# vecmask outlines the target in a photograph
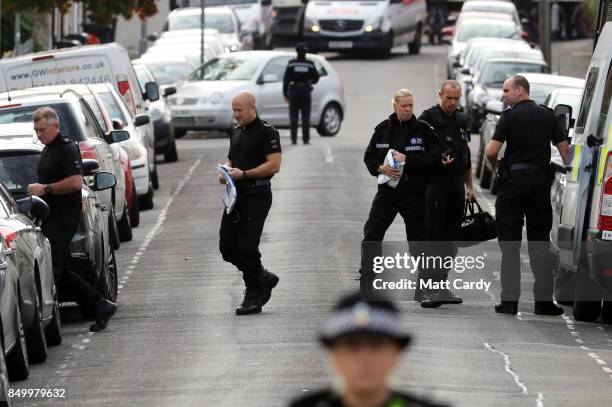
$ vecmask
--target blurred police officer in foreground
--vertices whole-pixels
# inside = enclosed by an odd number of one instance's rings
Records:
[[[564,134],[552,110],[535,104],[529,97],[530,85],[523,76],[517,75],[505,80],[503,87],[503,101],[509,108],[502,113],[491,141],[486,150],[487,159],[495,166],[499,152],[504,142],[508,145],[498,171],[501,176],[496,203],[496,226],[502,254],[501,273],[501,303],[495,306],[496,313],[516,314],[520,292],[520,249],[524,219],[526,217],[530,264],[535,278],[534,288],[535,306],[534,313],[546,315],[559,315],[563,313],[563,309],[555,305],[552,299],[553,289],[552,266],[549,249],[550,244],[549,235],[552,223],[552,211],[550,197],[551,180],[550,169],[551,142],[556,146],[564,162],[568,163],[569,147]]]
[[[45,147],[42,152],[38,168],[38,183],[29,185],[27,190],[29,194],[41,197],[48,204],[50,211],[48,218],[43,223],[42,228],[43,234],[50,240],[54,275],[59,292],[65,292],[75,298],[80,307],[88,310],[95,310],[96,323],[90,327],[90,331],[100,331],[105,329],[109,320],[116,311],[116,305],[102,298],[101,294],[72,270],[69,245],[80,224],[81,212],[81,191],[83,182],[81,158],[77,145],[59,132],[59,117],[51,107],[42,107],[33,112],[33,124],[38,138]]]
[[[439,93],[440,103],[424,111],[419,118],[432,126],[439,139],[442,152],[450,156],[448,165],[436,167],[426,194],[426,237],[434,254],[443,258],[456,256],[458,251],[457,244],[457,234],[463,220],[465,201],[474,199],[471,166],[471,157],[468,143],[470,139],[470,125],[468,116],[457,109],[461,94],[461,85],[452,79],[444,82]],[[424,290],[415,292],[415,300],[420,301],[422,307],[431,308],[438,307],[443,304],[462,304],[462,299],[446,289],[444,290]],[[429,270],[427,277],[437,281],[447,281],[449,269],[443,268],[438,270]]]
[[[304,144],[308,144],[309,140],[311,105],[311,94],[313,87],[319,80],[319,74],[313,62],[306,59],[306,55],[308,51],[306,44],[301,43],[296,46],[297,55],[297,59],[290,60],[285,71],[283,82],[283,94],[285,98],[289,103],[290,127],[291,138],[292,144],[297,144],[297,138],[298,118],[301,111],[302,127],[302,136]]]
[[[325,326],[320,339],[328,351],[334,369],[341,382],[338,388],[316,391],[292,402],[290,407],[434,407],[431,403],[391,389],[389,381],[411,339],[407,332],[402,327],[397,308],[391,302],[367,302],[362,300],[359,294],[344,297],[336,306]]]
[[[257,116],[255,96],[251,92],[244,91],[235,96],[232,102],[232,107],[237,124],[232,137],[226,166],[230,168],[229,174],[235,181],[237,192],[237,200],[233,211],[228,215],[224,209],[220,231],[220,250],[224,260],[231,263],[242,272],[246,288],[243,302],[236,310],[236,314],[241,315],[259,313],[270,298],[272,290],[278,283],[279,277],[263,268],[259,248],[259,244],[265,221],[272,204],[271,179],[281,168],[281,147],[278,131]],[[220,182],[225,183],[224,179],[220,176]]]

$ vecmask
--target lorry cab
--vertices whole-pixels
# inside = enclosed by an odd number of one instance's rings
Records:
[[[612,22],[607,22],[604,26],[590,63],[575,125],[567,118],[566,123],[573,124],[574,130],[570,148],[570,161],[566,174],[557,174],[552,190],[553,214],[553,228],[551,232],[551,248],[556,267],[556,296],[570,297],[573,302],[574,317],[579,320],[594,321],[599,317],[603,301],[603,318],[612,322],[612,298],[612,90]],[[557,106],[556,112],[558,116],[571,116],[571,108],[567,106]]]

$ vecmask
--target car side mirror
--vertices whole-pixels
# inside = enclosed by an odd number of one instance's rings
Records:
[[[156,82],[147,82],[145,85],[145,93],[146,99],[152,102],[159,100],[160,95],[159,90],[159,88]]]
[[[460,70],[461,74],[466,75],[470,75],[471,73],[471,72],[470,68],[467,67]]]
[[[488,100],[485,106],[485,110],[487,114],[488,113],[498,115],[503,111],[503,102],[496,100]]]
[[[99,171],[99,164],[97,160],[91,159],[82,159],[83,168],[83,172],[85,176],[89,176],[93,175],[97,172]]]
[[[112,130],[109,134],[107,138],[107,140],[108,144],[112,144],[121,142],[129,139],[130,138],[130,134],[128,131],[124,130]]]
[[[49,208],[46,202],[37,196],[28,196],[30,197],[23,198],[16,201],[20,212],[28,217],[37,223],[47,218],[49,214]]]
[[[554,113],[557,119],[560,126],[564,132],[567,138],[569,131],[573,124],[571,120],[572,112],[572,107],[564,104],[560,104],[554,107]]]
[[[95,174],[94,176],[92,189],[95,191],[100,191],[108,189],[114,187],[116,184],[116,177],[110,172],[102,171]]]
[[[169,86],[164,89],[163,96],[166,97],[171,95],[176,94],[177,90],[176,87],[172,86]]]
[[[147,40],[150,41],[154,42],[155,41],[158,39],[159,39],[159,37],[158,33],[154,33],[156,32],[152,33],[147,36]]]
[[[134,125],[135,127],[139,127],[150,123],[150,119],[149,115],[145,114],[141,114],[134,117]]]
[[[460,62],[458,61],[453,61],[452,66],[454,68],[461,68],[462,66]]]

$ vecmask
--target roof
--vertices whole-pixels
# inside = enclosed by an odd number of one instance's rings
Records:
[[[81,45],[73,47],[56,49],[27,54],[14,57],[10,58],[2,58],[2,61],[7,61],[21,59],[31,59],[43,56],[61,54],[70,53],[74,53],[77,51],[90,50],[95,51],[99,51],[103,49],[110,49],[125,50],[119,43],[113,42],[114,43],[101,44],[85,45]]]
[[[470,0],[463,3],[462,9],[474,7],[481,7],[485,8],[490,7],[496,9],[502,9],[506,10],[506,9],[510,11],[516,9],[514,3],[508,1],[490,0]]]
[[[246,57],[259,56],[264,56],[268,58],[279,56],[286,56],[295,57],[296,55],[295,51],[289,51],[267,50],[254,50],[250,51],[240,51],[220,56],[221,57],[246,56]],[[307,56],[314,59],[321,59],[326,60],[323,56],[316,54],[312,54],[308,53]]]
[[[465,24],[474,25],[499,25],[516,26],[516,24],[513,20],[509,19],[498,19],[492,18],[494,19],[478,17],[478,18],[475,17],[473,18],[462,19],[458,24],[461,25]]]
[[[584,79],[575,77],[556,75],[551,74],[531,73],[526,73],[522,75],[531,83],[548,84],[558,85],[565,88],[571,88],[583,90],[582,89],[584,86]]]
[[[498,58],[493,58],[489,60],[487,60],[487,65],[498,62],[519,63],[532,64],[543,65],[547,65],[545,61],[535,59],[521,58],[513,58],[502,57]]]
[[[0,93],[0,100],[8,100],[9,93],[11,101],[15,102],[19,99],[29,99],[33,98],[42,99],[57,99],[66,96],[80,97],[80,95],[90,93],[90,92],[86,85],[74,84],[76,85],[61,85],[43,86],[8,92]]]

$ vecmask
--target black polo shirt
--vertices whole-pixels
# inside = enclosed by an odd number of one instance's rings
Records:
[[[532,164],[545,168],[550,164],[551,154],[551,143],[556,144],[566,140],[564,133],[552,110],[543,106],[539,106],[533,100],[526,100],[520,102],[513,107],[502,112],[492,139],[507,144],[504,156],[504,166],[516,164]]]
[[[82,175],[82,163],[79,149],[75,142],[68,138],[58,134],[54,141],[47,145],[42,152],[38,167],[38,179],[40,184],[51,184],[57,182],[74,175]],[[46,194],[42,197],[52,210],[56,206],[71,204],[81,202],[82,196],[80,190],[67,194],[56,195],[54,194]]]
[[[238,168],[244,171],[255,168],[267,161],[266,156],[275,153],[281,153],[281,147],[279,134],[277,130],[266,122],[257,117],[248,125],[244,128],[240,127],[235,127],[230,146],[228,157],[231,161],[233,167]]]

